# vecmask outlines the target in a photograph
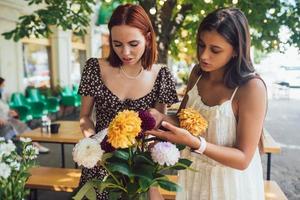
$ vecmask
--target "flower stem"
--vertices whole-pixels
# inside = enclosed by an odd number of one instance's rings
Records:
[[[164,140],[163,140],[157,137],[153,137],[145,139],[144,138],[144,142],[155,141],[166,141]]]
[[[122,185],[117,179],[108,169],[109,168],[105,168],[107,167],[103,164],[105,163],[100,162],[100,164],[109,174],[110,175],[111,175],[114,180],[115,180],[118,185]]]

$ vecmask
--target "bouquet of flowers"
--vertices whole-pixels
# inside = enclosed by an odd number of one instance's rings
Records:
[[[34,147],[31,143],[31,139],[20,138],[20,149],[17,149],[16,145],[10,140],[6,141],[3,137],[0,137],[0,195],[1,199],[10,200],[25,199],[29,192],[28,190],[25,190],[25,184],[27,180],[30,175],[28,171],[31,167],[35,165],[35,160],[38,154],[38,149]]]
[[[156,143],[150,150],[148,147],[149,143],[153,142],[154,138],[145,138],[144,131],[154,128],[155,124],[154,118],[146,111],[138,112],[127,110],[118,113],[116,117],[113,119],[108,128],[97,134],[96,137],[83,139],[74,147],[73,154],[74,161],[83,166],[91,168],[96,165],[100,165],[105,168],[108,174],[103,180],[95,180],[87,182],[79,191],[73,199],[81,199],[85,196],[90,199],[96,199],[96,195],[94,188],[99,189],[101,193],[104,189],[108,191],[110,200],[119,199],[147,199],[147,194],[150,187],[157,186],[169,191],[176,191],[180,189],[178,185],[169,180],[162,172],[167,169],[180,170],[188,169],[192,162],[186,159],[180,159],[179,149],[173,144],[161,141]]]

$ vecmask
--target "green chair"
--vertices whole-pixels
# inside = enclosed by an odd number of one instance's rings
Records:
[[[70,87],[66,86],[67,87],[64,87],[61,93],[61,104],[65,106],[69,106],[78,107],[81,105],[81,97],[73,92]]]
[[[30,103],[31,107],[31,112],[33,119],[41,119],[42,117],[43,116],[48,114],[48,110],[46,108],[45,104],[42,102],[32,102]]]
[[[59,103],[59,99],[55,97],[48,97],[47,100],[47,107],[46,107],[49,113],[57,113],[60,109]]]
[[[20,121],[27,122],[33,119],[32,113],[31,110],[31,106],[30,104],[22,93],[16,92],[11,95],[11,98],[9,104],[10,109],[16,110],[18,113]]]
[[[31,102],[42,102],[46,104],[46,100],[45,96],[41,94],[39,90],[35,88],[32,88],[27,90],[28,98]]]
[[[15,93],[13,93],[10,100],[9,105],[12,108],[16,106],[25,106],[29,107],[30,110],[30,104],[23,94],[18,92]]]
[[[63,116],[65,115],[66,107],[74,107],[73,112],[75,112],[77,107],[80,107],[81,103],[81,97],[73,92],[70,87],[66,86],[67,87],[64,87],[60,94],[61,96],[61,102],[60,102],[63,107]]]
[[[77,84],[73,84],[73,94],[74,94],[78,95],[79,85]]]
[[[28,106],[18,105],[20,106],[16,106],[12,107],[13,110],[17,110],[16,111],[18,114],[19,120],[26,123],[27,122],[33,119],[33,116],[32,116],[30,108]]]
[[[31,102],[41,102],[45,105],[44,108],[49,113],[57,113],[59,110],[60,109],[59,104],[59,99],[55,97],[51,97],[45,98],[45,96],[41,94],[39,90],[35,88],[31,88],[33,89],[28,89],[27,94],[28,92],[28,98],[29,98]],[[44,113],[46,112],[45,110]]]

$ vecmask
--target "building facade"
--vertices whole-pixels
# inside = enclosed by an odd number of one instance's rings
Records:
[[[27,86],[44,87],[54,87],[58,85],[62,86],[70,86],[79,82],[81,73],[85,60],[90,57],[102,57],[102,49],[107,49],[107,43],[103,46],[102,42],[104,37],[108,36],[106,26],[95,26],[96,15],[91,17],[91,24],[88,28],[87,33],[84,37],[77,37],[73,35],[71,31],[64,31],[58,27],[52,27],[53,34],[48,38],[25,38],[17,42],[10,40],[6,40],[1,34],[0,39],[0,76],[6,79],[6,92],[8,95],[14,92],[24,92]],[[26,0],[0,0],[0,33],[6,32],[15,28],[19,16],[30,13],[38,7],[28,7]],[[96,5],[95,10],[98,10]]]

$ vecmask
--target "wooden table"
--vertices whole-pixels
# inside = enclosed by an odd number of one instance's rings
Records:
[[[263,131],[263,150],[267,155],[267,178],[265,179],[270,180],[271,178],[271,157],[272,153],[276,153],[277,154],[281,152],[281,148],[279,144],[273,139],[269,132],[265,129]]]
[[[83,138],[83,136],[80,129],[79,122],[80,121],[58,121],[54,122],[60,124],[59,132],[55,134],[47,133],[43,133],[41,132],[41,128],[37,128],[19,135],[18,137],[32,138],[32,141],[38,142],[53,143],[57,143],[61,144],[62,164],[63,169],[65,166],[65,161],[64,144],[76,144],[79,140]]]

